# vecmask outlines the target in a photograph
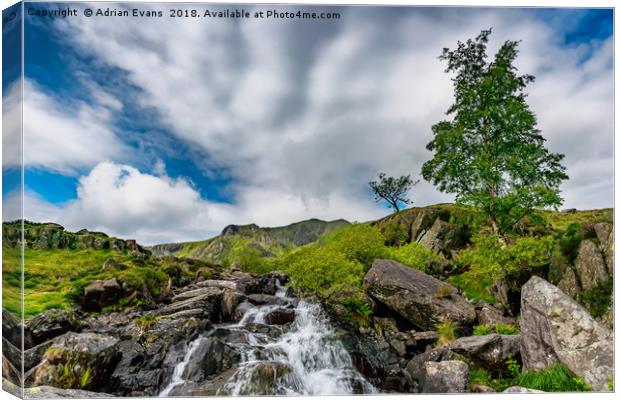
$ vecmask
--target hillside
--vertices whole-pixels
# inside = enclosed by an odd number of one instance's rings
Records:
[[[244,246],[251,246],[259,251],[262,256],[272,256],[280,254],[283,250],[301,246],[317,241],[335,229],[349,225],[346,220],[324,221],[315,218],[280,227],[260,227],[254,224],[244,225],[230,225],[224,228],[220,235],[203,241],[162,244],[149,247],[155,256],[171,255],[196,259],[219,263],[223,263],[233,251],[235,247]]]

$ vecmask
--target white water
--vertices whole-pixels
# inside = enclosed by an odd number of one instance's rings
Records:
[[[247,330],[248,324],[264,324],[266,314],[283,306],[275,305],[256,306],[248,310],[239,323],[225,326],[226,328],[243,332],[248,341],[241,343],[227,343],[239,351],[242,357],[237,370],[218,394],[235,395],[256,395],[265,394],[288,395],[324,395],[366,393],[377,393],[376,389],[353,367],[351,358],[340,341],[336,339],[335,335],[319,305],[301,300],[295,308],[295,319],[288,332],[273,338],[266,334]],[[189,344],[185,358],[175,368],[171,382],[159,395],[167,396],[172,388],[183,383],[182,375],[187,364],[202,338],[199,338]],[[276,295],[286,304],[293,304],[294,299],[285,297],[285,288],[280,288]]]
[[[193,341],[189,344],[184,357],[182,361],[178,364],[175,367],[171,381],[166,388],[165,388],[160,392],[159,397],[164,397],[168,396],[171,390],[178,385],[182,384],[184,381],[182,377],[184,371],[186,366],[200,343],[203,337],[199,337]]]

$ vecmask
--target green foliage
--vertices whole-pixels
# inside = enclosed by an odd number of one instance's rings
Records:
[[[476,325],[473,330],[473,335],[476,336],[484,336],[493,333],[493,332],[492,328],[487,325],[482,324],[480,325]]]
[[[156,323],[157,319],[152,313],[147,313],[135,319],[134,318],[134,323],[139,327],[141,331],[145,331],[149,328]]]
[[[397,178],[389,177],[384,173],[379,173],[379,181],[371,181],[369,184],[375,196],[377,202],[382,200],[386,201],[389,205],[397,213],[400,209],[400,205],[409,205],[411,202],[407,195],[412,186],[415,186],[419,181],[413,181],[410,175],[402,176]]]
[[[584,305],[592,315],[596,318],[603,316],[608,310],[612,302],[613,288],[613,279],[609,279],[604,283],[584,291],[576,296],[576,299],[579,303]]]
[[[508,371],[513,378],[517,378],[521,375],[521,371],[522,369],[519,363],[515,358],[509,357],[506,361],[506,367]]]
[[[81,376],[80,379],[80,388],[83,389],[89,385],[92,381],[93,376],[92,375],[92,371],[90,367],[88,367]]]
[[[576,392],[591,391],[589,385],[585,384],[582,378],[576,376],[565,366],[561,364],[557,364],[541,371],[525,371],[519,374],[515,381],[517,385],[533,389],[541,390],[547,392]]]
[[[520,333],[518,328],[514,325],[510,324],[497,323],[494,327],[496,333],[506,335],[517,335]]]
[[[460,252],[458,259],[459,263],[470,266],[469,274],[482,279],[488,278],[493,281],[499,281],[526,268],[532,268],[541,267],[549,263],[554,242],[553,236],[539,237],[517,237],[512,245],[503,248],[498,236],[493,235],[477,234],[472,239],[473,246]]]
[[[167,286],[169,277],[162,271],[148,267],[134,267],[119,272],[117,275],[118,280],[124,284],[128,291],[136,291],[141,292],[145,286],[152,295],[156,297],[160,295],[163,289]]]
[[[451,321],[446,321],[441,323],[436,326],[437,332],[438,333],[437,346],[442,346],[448,344],[453,341],[457,339],[456,332],[456,325]]]
[[[464,292],[467,298],[471,300],[481,300],[491,304],[496,304],[496,299],[491,293],[489,289],[493,282],[491,278],[480,276],[474,272],[468,271],[464,273],[450,277],[450,281],[463,292]]]
[[[322,242],[325,248],[343,254],[347,260],[359,262],[369,269],[374,259],[384,257],[386,253],[385,243],[385,239],[380,231],[376,228],[369,225],[361,224],[352,224],[352,225],[334,230],[326,236]]]
[[[382,233],[385,239],[385,244],[389,246],[400,246],[405,243],[409,240],[409,233],[408,229],[404,226],[398,223],[388,223],[382,231]]]
[[[397,248],[387,248],[385,256],[391,259],[424,272],[428,270],[431,264],[431,263],[439,261],[443,258],[428,248],[416,242],[413,242]]]
[[[355,290],[359,288],[364,274],[364,268],[358,261],[349,259],[342,253],[331,247],[305,246],[288,257],[285,263],[291,280],[291,285],[301,293],[311,295],[317,295],[325,299],[335,292]]]
[[[354,325],[360,327],[365,327],[369,325],[371,314],[372,316],[372,308],[362,297],[358,296],[350,296],[343,300],[342,303],[345,307],[347,309],[347,313],[345,314],[345,318]]]
[[[249,240],[241,240],[232,249],[226,263],[235,266],[246,272],[262,274],[273,270],[273,262],[268,258],[262,257],[259,249],[253,246]]]
[[[454,119],[441,121],[432,127],[434,138],[426,147],[434,153],[434,157],[422,166],[423,178],[435,184],[442,192],[455,193],[457,202],[472,205],[480,209],[501,233],[508,231],[524,217],[541,208],[559,206],[562,202],[559,192],[559,183],[568,178],[562,165],[563,155],[549,152],[544,146],[545,140],[536,127],[536,118],[525,101],[525,87],[535,79],[530,75],[518,75],[514,64],[518,53],[516,41],[507,41],[502,45],[492,61],[487,60],[486,49],[491,30],[484,30],[474,40],[468,39],[466,43],[458,42],[456,50],[444,49],[440,59],[448,62],[446,72],[455,72],[454,85],[455,103],[448,109],[447,114],[454,114]]]
[[[559,233],[558,236],[559,237],[558,241],[562,254],[567,257],[569,263],[573,263],[577,256],[579,245],[584,238],[582,231],[582,225],[577,223],[571,223],[564,232]]]

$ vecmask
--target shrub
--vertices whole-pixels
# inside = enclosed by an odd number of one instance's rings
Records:
[[[119,272],[117,276],[118,280],[122,282],[126,287],[128,291],[136,291],[141,292],[145,286],[153,296],[159,296],[161,292],[167,285],[169,278],[164,272],[148,267],[134,267]]]
[[[607,312],[612,301],[613,287],[613,279],[608,279],[606,282],[597,286],[584,291],[576,296],[576,300],[587,308],[594,317],[601,317]]]
[[[413,242],[398,248],[386,248],[386,257],[390,258],[403,264],[414,268],[424,272],[428,270],[432,262],[439,261],[442,257],[438,255],[428,248],[421,244],[416,242]]]
[[[324,239],[324,246],[329,249],[333,250],[342,254],[350,261],[357,261],[366,267],[370,267],[374,259],[384,257],[386,253],[385,240],[380,231],[376,228],[368,225],[358,224],[348,226],[337,229],[328,234]]]
[[[481,385],[492,386],[492,379],[488,371],[479,367],[478,369],[471,369],[469,376],[469,381],[470,385]]]
[[[498,236],[486,234],[474,235],[472,240],[473,246],[461,252],[458,258],[458,263],[470,266],[470,273],[482,279],[488,278],[494,281],[503,280],[507,277],[528,267],[540,267],[549,264],[554,241],[552,236],[537,237],[518,237],[514,239],[514,244],[503,248]]]
[[[336,291],[355,290],[360,288],[364,272],[363,266],[357,261],[351,261],[343,254],[333,249],[315,246],[306,246],[289,256],[286,263],[292,286],[303,294],[317,295],[321,297],[326,298]]]
[[[492,333],[492,329],[487,325],[477,325],[474,327],[473,334],[475,336],[482,336],[487,335]]]
[[[246,272],[262,274],[271,271],[271,263],[266,259],[262,257],[260,252],[257,248],[245,245],[234,247],[228,259],[229,264],[237,267]]]
[[[437,325],[437,334],[438,332],[437,346],[442,346],[447,344],[455,340],[456,340],[456,328],[455,324],[451,321],[447,321]]]
[[[517,385],[533,389],[541,390],[547,392],[572,392],[576,391],[580,392],[592,390],[588,385],[584,383],[583,379],[575,375],[565,366],[561,364],[556,364],[542,371],[527,371],[520,373],[516,380]]]
[[[398,223],[389,223],[382,232],[385,240],[385,244],[392,246],[400,246],[405,243],[409,240],[409,232],[407,228]]]
[[[560,249],[563,255],[567,257],[569,262],[572,263],[576,259],[579,245],[584,238],[582,230],[582,225],[578,223],[571,223],[564,232],[560,232],[558,235]]]

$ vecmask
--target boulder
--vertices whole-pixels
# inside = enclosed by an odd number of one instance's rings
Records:
[[[364,278],[364,284],[369,295],[389,308],[416,326],[424,330],[434,330],[439,322],[451,321],[462,326],[471,324],[476,318],[475,308],[463,296],[459,295],[456,288],[419,271],[390,260],[375,260],[371,268]]]
[[[464,355],[473,360],[477,361],[482,365],[493,368],[503,368],[507,359],[511,358],[517,358],[520,353],[521,339],[519,335],[506,335],[492,334],[490,335],[463,337],[456,340],[448,345],[449,349],[455,353]]]
[[[421,369],[421,373],[415,377],[419,383],[419,390],[423,393],[463,393],[467,392],[468,383],[469,367],[465,362],[456,360],[444,361],[439,362],[429,361],[424,363]]]
[[[62,381],[66,384],[72,384],[79,388],[81,377],[88,373],[91,377],[91,381],[85,385],[84,389],[96,389],[107,383],[110,376],[121,356],[115,347],[118,340],[110,336],[93,333],[74,333],[70,332],[54,339],[42,358],[42,362],[27,373],[25,379],[28,386],[57,385],[57,382]],[[66,368],[70,369],[74,379],[65,375]]]
[[[587,239],[580,242],[577,255],[574,263],[577,274],[583,290],[587,290],[602,285],[610,279],[607,269],[604,257],[600,249],[592,240]]]
[[[412,378],[417,379],[424,373],[423,368],[424,364],[430,361],[437,362],[454,360],[459,358],[459,356],[446,347],[441,347],[426,351],[413,357],[406,365],[406,370]]]
[[[217,337],[205,337],[198,339],[188,347],[191,354],[184,369],[182,378],[189,381],[198,382],[204,380],[213,375],[219,374],[231,368],[241,360],[241,356],[237,350],[227,344],[221,339]]]
[[[70,331],[79,332],[81,326],[80,321],[74,312],[65,310],[51,309],[35,316],[26,323],[30,330],[34,345],[42,343],[48,340]]]
[[[607,272],[611,275],[613,275],[614,257],[614,238],[613,225],[606,223],[595,223],[594,228],[595,232],[600,244],[600,248],[604,256],[607,267]]]
[[[522,287],[520,329],[522,337],[521,356],[525,370],[542,370],[558,362],[567,366],[572,372],[581,377],[595,390],[607,390],[607,381],[613,377],[613,333],[597,321],[580,305],[557,288],[540,277],[534,276]]]
[[[14,384],[19,385],[21,380],[20,377],[21,373],[3,354],[2,359],[2,375],[3,379]],[[7,388],[2,388],[5,389]]]
[[[104,307],[109,305],[116,304],[123,294],[123,291],[119,283],[115,278],[105,280],[97,280],[91,283],[84,288],[84,292],[83,305],[86,310],[93,311],[99,311]]]

